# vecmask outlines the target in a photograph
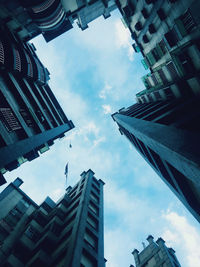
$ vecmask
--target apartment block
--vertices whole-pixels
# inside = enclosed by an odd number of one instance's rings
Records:
[[[103,188],[104,182],[95,178],[92,169],[82,173],[80,181],[73,187],[69,186],[64,195],[59,201],[55,202],[48,197],[39,206],[19,188],[23,182],[19,177],[12,183],[8,185],[0,195],[0,207],[1,211],[0,220],[0,258],[1,266],[40,266],[101,267],[105,267],[103,232]]]
[[[200,82],[199,78],[200,68],[200,16],[198,12],[200,5],[199,1],[189,0],[165,0],[157,1],[153,0],[137,1],[133,1],[117,0],[116,2],[118,7],[121,12],[125,22],[130,31],[134,41],[133,48],[136,53],[142,52],[143,57],[142,62],[145,68],[150,72],[142,78],[146,89],[136,94],[137,101],[141,103],[153,102],[158,100],[183,97],[189,97],[193,95],[200,95]]]
[[[190,0],[184,1],[169,0],[157,1],[148,0],[142,1],[121,1],[116,2],[130,31],[135,42],[133,46],[136,52],[141,52],[143,56],[142,61],[146,69],[150,69],[150,73],[143,77],[143,79],[146,89],[136,94],[137,103],[133,103],[131,107],[121,109],[111,116],[118,125],[121,134],[125,135],[132,144],[193,215],[200,223],[200,190],[199,186],[200,168],[199,160],[200,158],[200,148],[198,139],[200,132],[199,120],[200,118],[200,78],[199,74],[200,66],[200,45],[199,47],[200,33],[199,29],[200,16],[197,10],[199,10],[199,2]]]

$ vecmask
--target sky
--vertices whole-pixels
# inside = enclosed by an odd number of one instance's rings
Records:
[[[141,63],[141,55],[135,52],[131,46],[133,42],[128,31],[121,22],[119,13],[115,11],[106,21],[102,16],[89,24],[89,28],[83,31],[76,27],[47,44],[41,35],[33,40],[36,47],[38,56],[51,73],[50,86],[69,119],[73,121],[75,128],[66,134],[64,138],[56,141],[50,150],[31,162],[25,163],[17,169],[5,175],[8,184],[19,176],[24,182],[21,188],[38,204],[44,200],[48,194],[55,202],[62,196],[66,188],[64,172],[66,163],[69,162],[68,185],[74,186],[79,180],[81,172],[91,169],[95,172],[95,178],[104,180],[104,235],[105,256],[107,260],[107,267],[128,267],[135,262],[131,253],[136,248],[141,251],[143,242],[147,243],[146,238],[150,234],[156,238],[161,237],[165,240],[167,245],[173,247],[179,260],[183,267],[200,267],[200,252],[199,248],[200,232],[198,223],[134,148],[125,137],[120,134],[117,126],[110,115],[123,107],[127,107],[135,103],[135,94],[145,88],[140,79],[146,72]],[[71,142],[72,148],[68,147]]]

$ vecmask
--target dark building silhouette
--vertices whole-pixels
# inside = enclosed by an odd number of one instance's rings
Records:
[[[151,267],[155,266],[172,267],[181,267],[180,263],[176,257],[175,252],[172,248],[168,248],[165,244],[165,242],[162,238],[158,238],[158,239],[155,243],[153,239],[153,238],[150,234],[147,238],[147,240],[149,244],[140,252],[136,249],[132,252],[135,262],[135,267]],[[132,264],[130,267],[134,267]]]
[[[105,267],[103,232],[103,189],[104,181],[95,179],[93,171],[82,172],[80,181],[73,187],[69,186],[66,191],[63,197],[56,203],[48,197],[47,197],[43,203],[39,206],[19,188],[23,182],[19,177],[4,189],[0,195],[0,207],[1,211],[0,218],[0,258],[1,266],[27,266],[66,266],[75,267],[79,266],[84,267]]]
[[[65,132],[69,131],[74,127],[73,123],[69,121],[55,97],[48,84],[49,76],[49,72],[40,61],[36,54],[34,45],[21,40],[14,30],[12,32],[5,23],[0,25],[0,115],[0,185],[6,182],[3,175],[6,171],[10,171],[16,168],[26,161],[30,161],[38,157],[40,153],[47,151],[51,145],[53,145],[55,139],[63,137]]]
[[[78,26],[83,30],[88,27],[88,23],[92,21],[98,17],[102,15],[106,18],[110,17],[110,12],[116,8],[115,2],[111,0],[98,0],[94,1],[78,0],[80,1],[72,0],[34,0],[30,1],[22,0],[9,0],[11,1],[2,0],[0,4],[0,19],[13,30],[16,32],[16,33],[22,40],[27,41],[40,34],[42,34],[45,40],[48,42],[59,36],[65,32],[73,28],[73,23],[77,22]]]
[[[199,120],[200,118],[200,45],[199,47],[200,33],[199,29],[200,15],[195,11],[199,9],[199,2],[195,1],[144,1],[129,1],[125,7],[121,1],[117,1],[119,7],[135,41],[134,47],[137,52],[141,51],[144,57],[143,62],[145,66],[149,68],[151,72],[143,78],[146,89],[136,95],[137,103],[127,108],[123,108],[117,113],[113,114],[113,118],[117,123],[121,133],[125,135],[138,151],[195,217],[200,223],[200,188],[199,184],[200,170],[200,146],[198,141],[200,132]],[[127,13],[130,8],[133,11]]]

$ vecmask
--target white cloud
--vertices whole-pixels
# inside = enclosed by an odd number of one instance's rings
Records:
[[[92,147],[95,147],[101,143],[106,141],[106,137],[104,136],[101,137],[95,140],[94,140],[93,144],[95,145]]]
[[[107,95],[110,91],[112,89],[112,85],[111,87],[110,85],[106,83],[103,89],[100,91],[99,96],[101,98],[105,99]]]
[[[168,223],[169,225],[168,224],[169,229],[166,229],[163,234],[163,238],[173,247],[176,249],[176,247],[180,247],[182,251],[182,255],[184,255],[185,263],[184,261],[184,266],[193,267],[198,267],[200,263],[200,251],[199,246],[200,234],[194,226],[192,226],[186,218],[172,211],[168,211],[165,215],[164,213],[163,216]]]
[[[104,105],[106,104],[102,105],[104,115],[105,114],[111,114],[112,112],[111,106],[109,105]]]
[[[127,54],[130,61],[133,61],[134,58],[133,57],[134,51],[131,44],[132,42],[132,41],[130,37],[130,32],[123,24],[119,19],[115,24],[116,38],[116,44],[118,48],[125,47],[123,48],[127,48]]]

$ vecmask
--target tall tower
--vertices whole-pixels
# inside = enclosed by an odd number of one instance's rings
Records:
[[[148,243],[149,243],[147,247],[146,247],[140,252],[136,249],[132,252],[135,262],[135,267],[152,266],[174,267],[181,267],[181,266],[178,260],[175,255],[175,251],[171,248],[169,248],[165,245],[165,241],[161,238],[159,238],[155,243],[153,239],[153,238],[150,234],[147,238]],[[132,264],[130,267],[134,267]]]
[[[79,266],[84,267],[105,267],[104,253],[103,222],[103,188],[104,182],[95,178],[92,169],[82,173],[80,181],[73,187],[68,187],[63,197],[56,203],[47,197],[43,203],[39,206],[22,191],[19,187],[23,182],[18,178],[4,189],[0,195],[0,207],[1,211],[0,218],[0,258],[1,266],[66,266],[75,267]]]
[[[186,1],[181,0],[179,1],[170,0],[156,1],[149,0],[141,1],[128,1],[118,0],[117,4],[130,31],[134,40],[133,48],[137,52],[141,52],[143,56],[142,62],[146,69],[151,71],[142,79],[146,88],[136,95],[137,103],[127,108],[123,108],[113,115],[113,119],[117,122],[121,134],[125,135],[138,151],[182,202],[199,222],[200,222],[200,148],[199,141],[200,127],[198,122],[200,117],[200,48],[199,44],[200,36],[200,15],[195,11],[199,9],[199,2],[190,0]]]
[[[63,137],[65,133],[74,127],[73,123],[66,116],[48,84],[48,80],[50,79],[48,70],[43,65],[37,56],[34,45],[23,41],[18,36],[17,31],[10,30],[5,23],[1,23],[0,26],[0,112],[0,185],[6,182],[3,175],[6,171],[10,171],[16,168],[26,161],[30,161],[38,157],[42,153],[48,150],[50,146],[54,144],[55,139]]]
[[[200,145],[199,140],[200,128],[198,123],[199,119],[199,113],[200,99],[196,97],[189,99],[177,99],[173,101],[162,101],[151,103],[138,103],[126,109],[122,109],[117,113],[113,114],[113,119],[117,122],[120,131],[122,135],[126,136],[131,143],[162,179],[170,188],[200,223],[200,189],[199,185],[200,169]]]

